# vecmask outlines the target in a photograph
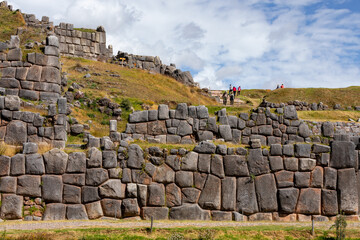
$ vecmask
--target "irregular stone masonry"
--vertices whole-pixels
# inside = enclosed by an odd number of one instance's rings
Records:
[[[150,142],[171,143],[193,143],[199,141],[221,139],[225,141],[244,144],[248,144],[252,139],[260,139],[262,145],[281,144],[300,142],[305,142],[309,143],[313,142],[327,144],[335,135],[342,134],[348,134],[349,138],[356,144],[359,144],[360,123],[341,123],[304,121],[298,119],[296,109],[294,105],[289,105],[277,108],[275,113],[271,112],[270,108],[259,107],[250,114],[246,113],[242,113],[238,116],[226,116],[226,109],[217,112],[215,117],[210,117],[207,108],[203,106],[188,106],[184,103],[178,105],[175,110],[171,110],[165,105],[159,105],[158,110],[148,110],[135,112],[129,115],[129,119],[123,139],[129,138],[146,140]]]
[[[0,87],[5,88],[6,90],[6,95],[16,95],[23,98],[35,101],[40,100],[50,100],[55,101],[60,97],[61,91],[60,65],[59,58],[59,44],[57,36],[48,36],[44,50],[44,54],[40,53],[29,53],[26,57],[26,61],[23,61],[22,52],[20,48],[20,40],[17,35],[13,35],[9,42],[0,42],[0,73],[1,77],[0,82]]]
[[[117,55],[113,58],[113,62],[120,65],[125,66],[132,68],[137,68],[147,70],[154,73],[158,73],[170,76],[177,80],[177,81],[189,86],[199,86],[199,84],[194,81],[190,72],[186,71],[184,72],[176,68],[175,64],[166,65],[161,63],[162,62],[158,56],[155,57],[151,56],[145,56],[129,54],[125,52],[121,52],[119,51]]]
[[[352,220],[358,219],[360,180],[358,160],[359,151],[355,149],[355,143],[342,139],[332,141],[331,145],[299,143],[295,144],[272,144],[269,148],[261,148],[260,141],[256,139],[251,142],[250,148],[228,148],[224,145],[215,146],[212,142],[202,142],[191,151],[183,149],[161,149],[157,147],[150,147],[143,151],[138,145],[120,141],[119,147],[104,143],[101,151],[93,146],[88,152],[73,152],[69,154],[55,148],[41,155],[37,153],[37,145],[32,143],[24,143],[24,152],[13,157],[0,156],[0,167],[1,219],[27,219],[60,220],[95,219],[103,217],[123,218],[140,216],[144,219],[205,220],[272,220],[287,221],[319,219],[325,220],[331,219],[342,211]],[[35,201],[38,211],[24,211],[29,216],[23,216],[22,211],[23,205],[28,209]],[[104,137],[103,142],[109,141]]]
[[[67,133],[69,133],[71,129],[69,123],[68,117],[66,116],[67,112],[67,107],[66,98],[61,98],[56,102],[59,104],[49,104],[48,116],[41,116],[40,114],[26,111],[20,111],[21,102],[19,96],[9,95],[7,96],[0,96],[0,114],[1,118],[0,131],[0,141],[4,141],[6,144],[13,145],[21,145],[28,142],[31,143],[39,143],[43,142],[49,144],[54,147],[60,148],[64,148],[67,137]]]

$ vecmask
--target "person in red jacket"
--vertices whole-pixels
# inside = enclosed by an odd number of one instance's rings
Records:
[[[241,86],[239,86],[238,89],[238,97],[240,94],[241,90]]]
[[[236,87],[234,85],[233,90],[234,98],[236,95]]]
[[[284,88],[284,84],[282,84],[280,88]]]

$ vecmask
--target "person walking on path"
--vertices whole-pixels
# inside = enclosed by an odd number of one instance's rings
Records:
[[[234,85],[233,90],[234,98],[236,95],[236,87]]]
[[[232,92],[230,95],[230,105],[233,105],[234,103],[234,96]]]
[[[238,96],[240,96],[241,88],[241,86],[238,87],[238,93],[237,91]]]
[[[228,97],[227,91],[224,91],[222,96],[223,100],[223,105],[225,105],[226,107],[227,101],[227,95]]]
[[[281,84],[281,88],[284,88],[284,84]]]

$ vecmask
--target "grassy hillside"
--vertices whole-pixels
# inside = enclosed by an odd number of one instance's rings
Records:
[[[279,89],[271,91],[264,95],[267,101],[276,103],[285,102],[296,100],[305,101],[309,103],[317,103],[322,102],[332,108],[336,104],[340,104],[344,107],[349,106],[360,106],[360,86],[352,86],[354,87],[342,88],[291,88]]]
[[[10,11],[9,9],[5,8],[0,8],[0,24],[1,28],[0,33],[0,41],[5,41],[10,39],[10,36],[16,34],[17,28],[19,27],[23,27],[25,26],[25,22],[23,18],[21,13],[18,11]]]

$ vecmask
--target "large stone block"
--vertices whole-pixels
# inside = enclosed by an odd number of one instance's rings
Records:
[[[1,218],[10,220],[17,219],[22,219],[23,198],[22,196],[18,196],[14,194],[3,194],[1,200]]]
[[[283,170],[283,171],[276,172],[275,175],[278,188],[290,187],[294,186],[294,172],[287,171]]]
[[[6,130],[5,141],[7,144],[16,145],[21,145],[27,141],[27,125],[25,122],[17,120],[13,121],[11,121],[7,126]]]
[[[124,217],[128,217],[139,216],[140,214],[140,209],[136,198],[127,198],[122,201],[123,211],[123,215]]]
[[[223,158],[222,156],[218,155],[213,155],[211,161],[211,174],[212,174],[222,179],[223,178],[225,177],[224,169]]]
[[[32,81],[39,82],[41,77],[42,69],[42,67],[40,66],[34,65],[30,67],[27,74],[26,79],[28,81]]]
[[[245,156],[231,155],[227,155],[225,156],[224,157],[224,167],[225,175],[228,176],[237,176],[235,177],[249,176],[249,173]]]
[[[198,169],[200,172],[209,173],[210,173],[210,167],[211,159],[211,155],[207,154],[199,154],[198,165]]]
[[[222,194],[221,209],[224,210],[230,211],[234,211],[236,206],[236,178],[234,177],[225,177],[225,178],[221,180],[221,190]]]
[[[247,157],[248,166],[250,174],[257,175],[269,173],[270,171],[269,163],[267,157],[264,157],[262,153],[262,149],[260,148],[256,148],[258,149],[249,149],[249,154]]]
[[[118,167],[117,166],[117,156],[115,151],[107,151],[107,150],[102,152],[103,162],[103,167],[107,169],[112,168]]]
[[[7,177],[2,177],[0,180],[0,192],[3,193],[16,193],[17,183],[17,178],[15,177],[5,176]]]
[[[166,186],[166,206],[171,207],[177,206],[181,205],[181,190],[176,184],[172,183],[167,185]]]
[[[144,155],[143,151],[139,146],[135,144],[131,144],[128,149],[128,159],[127,166],[131,168],[141,169],[143,164],[144,164]]]
[[[332,189],[334,190],[336,189],[337,181],[337,170],[333,168],[327,167],[325,167],[324,170],[324,188],[328,189]]]
[[[275,179],[273,174],[264,174],[266,175],[257,176],[255,179],[256,192],[259,206],[259,210],[262,212],[274,212],[278,210],[277,200],[276,193],[276,186]]]
[[[30,154],[26,156],[25,166],[26,174],[41,175],[45,173],[45,168],[42,155],[38,154]]]
[[[355,161],[357,160],[355,153],[355,145],[353,142],[337,141],[333,141],[331,144],[331,150],[330,167],[337,168],[354,168],[359,164]]]
[[[63,183],[62,178],[61,176],[49,175],[45,175],[43,176],[42,177],[42,197],[45,202],[55,202],[61,203],[63,198]]]
[[[109,198],[113,198],[117,199],[124,198],[125,196],[125,190],[124,192],[125,187],[124,184],[121,183],[121,180],[117,179],[110,179],[107,181],[99,187],[100,194],[102,197]]]
[[[91,219],[97,219],[103,216],[104,215],[102,209],[100,201],[96,201],[98,202],[89,203],[85,205],[87,212],[88,218]]]
[[[249,177],[243,177],[237,179],[237,187],[236,210],[241,213],[248,214],[250,214],[258,212],[258,206],[255,189],[254,181]]]
[[[166,126],[165,121],[152,121],[154,122],[149,122],[147,126],[147,134],[152,135],[163,135],[167,134],[167,130]],[[185,135],[187,135],[186,133]]]
[[[302,171],[311,171],[315,168],[316,164],[316,160],[315,159],[305,158],[300,158],[299,161],[299,170]]]
[[[18,176],[17,185],[17,194],[20,195],[32,197],[41,197],[41,177],[39,176],[24,175],[19,177]]]
[[[86,173],[85,178],[86,185],[93,186],[97,186],[103,183],[107,180],[109,179],[107,170],[102,168],[93,168],[91,169],[87,169]]]
[[[175,180],[175,172],[170,167],[165,164],[160,165],[162,166],[157,167],[153,175],[153,180],[154,182],[163,183],[173,183]]]
[[[310,186],[310,172],[295,172],[294,178],[295,186],[295,187],[302,188],[306,188]]]
[[[181,136],[191,135],[193,132],[193,127],[186,121],[180,121],[180,123],[177,130],[177,134]]]
[[[232,141],[232,134],[231,127],[228,125],[220,125],[219,128],[219,132],[220,138],[222,138],[226,141]]]
[[[79,186],[84,186],[85,184],[85,174],[64,174],[63,176],[62,174],[63,180],[63,181],[65,184],[69,184]]]
[[[333,123],[329,122],[324,122],[321,127],[323,136],[328,137],[333,137],[334,135],[334,127]]]
[[[323,168],[319,166],[317,166],[311,173],[311,180],[310,185],[311,187],[315,187],[322,188],[323,186]]]
[[[66,214],[66,219],[69,220],[88,220],[88,218],[86,210],[84,205],[80,204],[77,204],[73,205],[67,205]]]
[[[202,208],[207,209],[220,209],[221,197],[221,180],[217,177],[212,175],[208,175],[205,185],[201,193],[199,200],[199,204]]]
[[[81,188],[76,186],[68,185],[65,184],[63,188],[63,202],[66,203],[78,204],[81,203]]]
[[[285,105],[284,112],[284,118],[292,120],[297,120],[298,118],[296,109],[294,105],[287,105],[286,107]]]
[[[204,141],[200,142],[197,146],[196,145],[193,151],[199,153],[204,153],[211,154],[215,153],[216,148],[215,144],[210,142]]]
[[[165,188],[163,184],[153,184],[155,183],[148,185],[148,193],[149,191],[148,198],[148,205],[151,206],[164,206],[165,204]]]
[[[10,89],[14,89],[16,92],[20,87],[20,83],[17,79],[13,78],[2,78],[0,82],[0,87],[7,89],[8,92]],[[14,94],[17,95],[19,94]]]
[[[43,220],[47,221],[52,220],[65,220],[66,216],[66,205],[61,203],[53,203],[51,204],[47,204],[46,207],[43,217]]]
[[[15,48],[10,50],[9,49],[7,56],[7,60],[10,61],[21,61],[22,59],[22,52],[20,48]]]
[[[175,118],[178,119],[183,119],[183,120],[187,119],[188,115],[188,108],[186,103],[179,103],[177,106],[175,113]]]
[[[61,84],[61,80],[60,73],[59,69],[58,69],[54,67],[43,67],[42,70],[41,74],[41,78],[40,81],[43,82],[52,83]]]
[[[334,190],[329,190],[323,189],[322,192],[322,214],[328,216],[333,216],[338,214],[338,209],[337,192]]]
[[[196,204],[187,204],[180,206],[171,208],[169,216],[170,219],[175,220],[210,220],[210,212],[205,210],[203,210]]]
[[[197,171],[198,161],[198,153],[194,152],[188,152],[185,157],[183,157],[181,164],[181,170],[192,171]]]
[[[321,189],[309,188],[305,188],[301,189],[300,194],[297,205],[296,210],[297,213],[306,214],[310,214],[317,215],[321,214]]]
[[[122,202],[121,200],[107,199],[102,199],[101,202],[102,207],[104,215],[108,217],[121,218],[122,216],[121,206]]]
[[[11,158],[7,156],[3,155],[1,155],[0,158],[0,176],[6,176],[10,174],[10,166]]]
[[[68,173],[85,173],[86,169],[86,157],[85,153],[79,152],[73,152],[68,155],[68,161],[66,171]]]
[[[311,145],[309,144],[295,144],[295,157],[309,158],[311,153]]]
[[[59,149],[55,148],[43,154],[45,165],[46,173],[49,174],[63,174],[65,173],[68,160],[68,154]]]
[[[169,119],[169,109],[168,105],[163,104],[159,104],[158,109],[158,119],[160,120],[164,120]]]
[[[99,191],[98,187],[95,187],[85,186],[83,187],[82,188],[82,203],[94,202],[95,201],[100,200]]]
[[[198,202],[200,195],[201,191],[199,189],[191,187],[187,188],[183,188],[182,191],[182,204],[187,203],[198,203]]]
[[[283,188],[285,189],[280,189],[278,190],[279,204],[279,211],[286,213],[291,213],[295,212],[295,210],[299,194],[299,189],[293,188]]]
[[[148,220],[152,219],[157,220],[163,220],[168,219],[169,213],[169,209],[166,207],[143,207],[141,213],[141,215],[144,220]]]
[[[187,187],[192,187],[193,185],[193,172],[187,171],[179,171],[175,173],[175,182],[178,186],[182,188]]]
[[[102,152],[98,149],[96,147],[92,147],[88,152],[87,168],[88,167],[90,168],[95,167],[101,167],[102,165]]]
[[[357,187],[356,189],[357,183],[357,179],[355,173],[355,169],[351,168],[347,168],[349,169],[341,169],[337,171],[338,173],[338,187],[337,185],[338,193],[339,211],[344,213],[347,214],[357,214],[359,205],[358,204],[359,199],[358,198]]]

